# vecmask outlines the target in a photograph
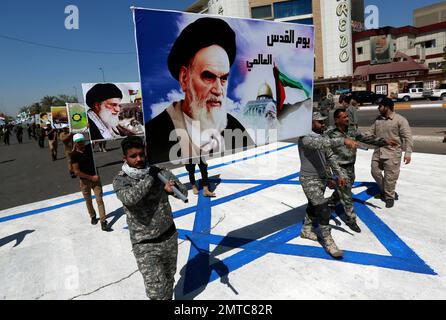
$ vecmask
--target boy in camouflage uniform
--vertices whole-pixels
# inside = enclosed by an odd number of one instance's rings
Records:
[[[331,205],[335,205],[339,200],[342,205],[346,214],[341,217],[349,228],[354,231],[359,233],[361,230],[356,222],[356,214],[354,209],[354,205],[352,197],[352,186],[355,180],[355,171],[354,167],[356,160],[356,149],[349,149],[344,146],[332,147],[336,161],[339,165],[343,176],[347,178],[347,183],[345,187],[339,188],[332,194],[330,201]],[[390,145],[397,145],[396,141],[389,139],[376,138],[374,135],[365,135],[357,131],[353,127],[349,125],[349,115],[346,109],[337,109],[334,113],[335,128],[329,128],[325,133],[329,138],[334,139],[345,137],[347,137],[363,143],[380,147]]]
[[[357,146],[356,142],[346,137],[342,137],[333,139],[321,135],[325,129],[325,123],[326,117],[322,116],[319,112],[313,112],[312,128],[313,132],[305,136],[299,138],[298,143],[300,159],[301,159],[300,180],[303,190],[308,200],[307,212],[301,232],[301,237],[316,241],[319,239],[325,250],[332,256],[340,259],[343,255],[343,251],[338,249],[332,237],[329,225],[329,221],[331,213],[328,204],[328,199],[324,198],[324,194],[327,184],[333,188],[335,183],[331,169],[337,174],[339,186],[344,186],[346,181],[338,165],[335,160],[331,147],[345,145],[351,149]],[[318,225],[318,229],[313,229],[313,225]]]
[[[187,197],[187,189],[170,171],[153,166],[146,166],[143,140],[135,136],[129,136],[123,140],[121,144],[123,151],[125,163],[113,182],[113,186],[118,198],[123,204],[126,215],[133,250],[139,270],[143,275],[147,296],[153,300],[171,300],[173,295],[174,277],[176,271],[178,248],[178,235],[174,222],[168,196],[173,194],[172,186],[176,186]],[[157,176],[160,172],[169,180],[167,184],[162,183]]]

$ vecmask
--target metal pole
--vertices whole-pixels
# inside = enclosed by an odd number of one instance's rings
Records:
[[[75,90],[75,96],[78,101],[79,101],[77,93],[77,89],[76,86],[73,86],[73,87]]]
[[[101,70],[102,74],[103,81],[105,84],[105,76],[104,71],[102,67],[98,68]]]

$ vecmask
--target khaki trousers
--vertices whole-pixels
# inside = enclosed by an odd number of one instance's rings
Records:
[[[68,167],[68,169],[70,173],[73,172],[71,162],[71,158],[70,153],[71,155],[71,149],[69,148],[65,148],[64,150],[64,154],[67,161]]]
[[[376,157],[372,157],[371,169],[371,173],[374,179],[379,186],[382,193],[384,193],[386,200],[393,199],[395,198],[395,189],[398,178],[399,177],[401,161],[401,155],[393,158],[387,159],[380,159]]]
[[[48,140],[49,147],[51,154],[53,160],[57,158],[58,143],[57,140]]]
[[[102,222],[106,221],[105,206],[103,200],[103,195],[102,186],[100,182],[93,182],[89,180],[80,178],[80,188],[84,198],[86,202],[86,204],[90,218],[96,217],[96,213],[92,203],[91,192],[92,189],[96,197],[96,201],[98,208],[100,220]]]

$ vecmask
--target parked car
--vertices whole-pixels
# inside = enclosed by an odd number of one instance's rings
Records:
[[[352,91],[351,95],[354,100],[355,100],[361,105],[365,103],[377,104],[379,100],[380,100],[386,97],[386,95],[381,94],[377,94],[371,91]]]
[[[405,102],[416,99],[421,99],[425,98],[423,96],[424,91],[423,88],[411,88],[407,90],[409,91],[408,92],[398,93],[396,97],[394,97],[398,100],[401,100]]]
[[[423,97],[428,99],[433,100],[437,99],[446,100],[446,83],[443,84],[442,83],[438,89],[432,89],[424,90],[423,95]]]

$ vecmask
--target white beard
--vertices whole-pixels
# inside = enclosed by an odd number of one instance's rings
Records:
[[[119,119],[118,115],[113,115],[111,111],[108,108],[101,106],[99,114],[99,116],[109,130],[114,130],[112,131],[117,132],[119,131],[115,128],[117,127],[119,123]]]
[[[227,124],[226,98],[218,97],[218,98],[211,94],[205,98],[201,100],[198,99],[196,93],[193,88],[190,82],[190,88],[192,96],[192,100],[190,104],[191,111],[192,115],[192,120],[200,122],[200,131],[208,130],[211,129],[220,132],[226,128]],[[221,107],[212,107],[208,112],[206,102],[209,101],[216,101],[221,102]]]

